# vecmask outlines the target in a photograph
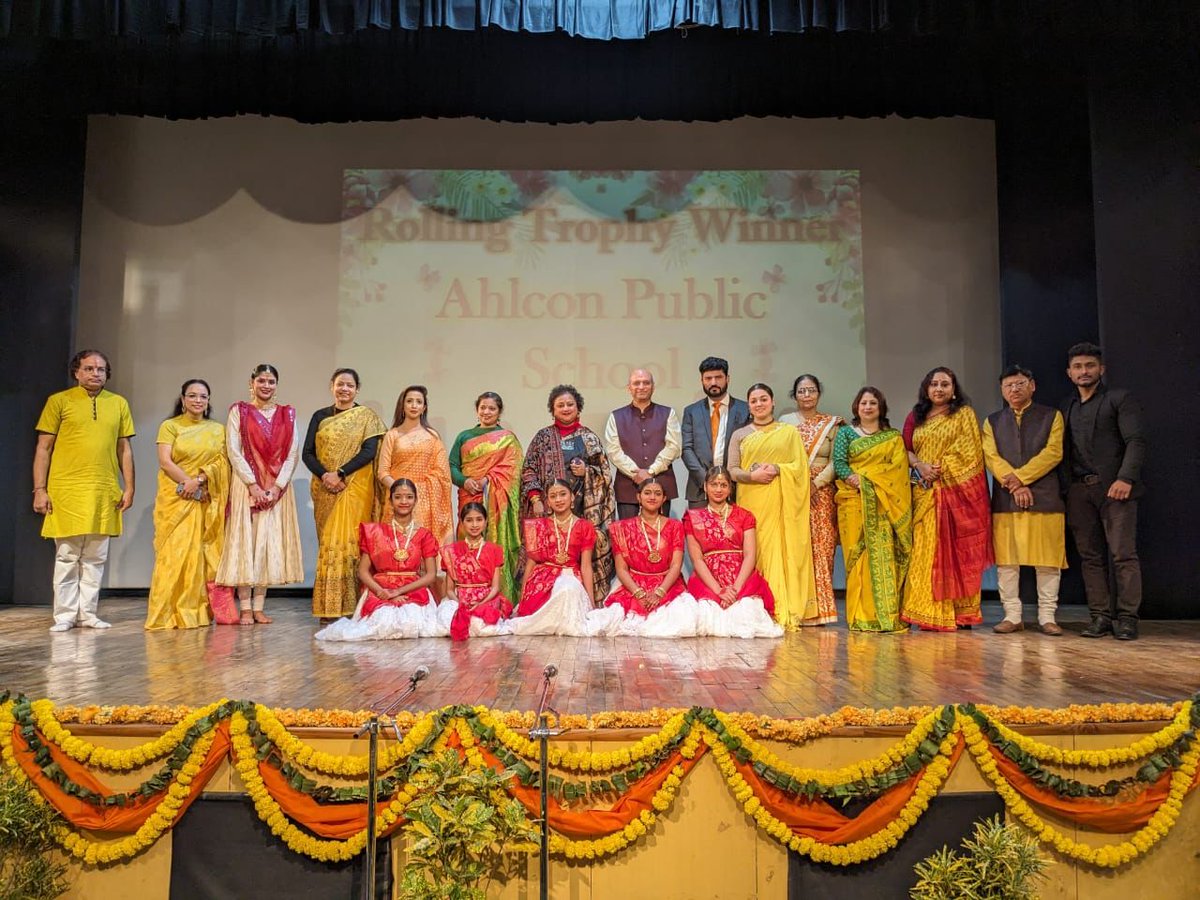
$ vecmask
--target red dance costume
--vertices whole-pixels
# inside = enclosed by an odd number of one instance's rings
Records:
[[[442,567],[454,581],[458,607],[451,624],[450,634],[453,640],[465,640],[469,635],[471,617],[480,618],[486,625],[493,626],[512,613],[512,603],[500,593],[484,604],[484,599],[491,591],[495,572],[504,566],[504,552],[497,544],[485,542],[476,550],[469,549],[466,541],[458,541],[442,548],[440,552]]]
[[[596,541],[595,527],[587,519],[575,518],[567,529],[559,529],[552,516],[542,518],[529,519],[524,522],[524,541],[527,559],[525,582],[516,612],[517,617],[529,615],[540,609],[549,599],[555,582],[562,571],[569,570],[582,582],[580,567],[583,552],[594,548]]]
[[[422,560],[430,557],[437,558],[439,550],[437,541],[428,529],[418,526],[407,540],[404,531],[392,528],[391,523],[364,523],[359,525],[359,545],[361,553],[368,555],[371,561],[373,578],[381,587],[387,589],[399,588],[416,580]],[[426,587],[405,594],[393,600],[385,600],[369,592],[360,613],[361,618],[365,618],[381,607],[411,604],[424,605],[435,602],[431,591]]]
[[[741,569],[744,558],[743,546],[745,533],[757,526],[753,514],[742,508],[731,505],[724,524],[721,518],[706,508],[688,510],[682,526],[686,534],[696,539],[704,556],[704,561],[715,579],[723,587],[733,585]],[[753,596],[760,598],[767,613],[774,617],[774,599],[770,586],[758,571],[754,569],[737,596],[738,600]],[[711,600],[726,609],[730,605],[707,587],[698,574],[693,573],[687,584],[688,590],[697,600]]]
[[[676,579],[661,599],[653,592],[662,585],[671,565],[673,553],[682,551],[684,546],[684,526],[677,520],[666,518],[662,520],[661,534],[645,525],[638,517],[617,521],[609,526],[609,534],[616,554],[624,560],[630,576],[638,587],[647,593],[640,600],[620,582],[604,602],[606,606],[619,605],[629,614],[644,616],[668,604],[684,592],[684,583],[681,576]]]

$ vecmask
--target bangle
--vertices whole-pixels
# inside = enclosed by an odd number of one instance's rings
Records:
[[[643,589],[639,589],[634,595],[636,599],[642,599],[646,597],[647,592]]]
[[[33,493],[35,493],[39,491],[45,491],[47,487],[43,486],[38,486],[33,489]]]
[[[665,596],[666,590],[660,586],[654,590],[655,595],[661,598]]]

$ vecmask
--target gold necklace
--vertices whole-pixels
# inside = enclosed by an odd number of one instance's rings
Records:
[[[473,547],[471,540],[469,537],[465,541],[468,551],[474,551],[475,558],[477,562],[480,560],[481,553],[485,543],[485,538],[481,535],[477,547]]]
[[[719,512],[713,509],[711,504],[707,505],[707,510],[719,521],[723,532],[728,539],[732,539],[733,536],[730,528],[727,523],[733,505],[727,502],[723,506],[723,512]]]
[[[391,519],[391,527],[393,538],[394,550],[392,555],[395,560],[402,563],[409,557],[409,548],[412,536],[415,530],[415,521],[411,520],[404,530],[405,538],[404,548],[400,547],[395,518]]]
[[[577,520],[573,513],[570,513],[568,519],[569,524],[564,538],[557,515],[553,516],[554,529],[557,552],[555,558],[556,562],[560,565],[565,565],[569,560],[568,550],[570,538],[574,525]]]
[[[644,516],[639,513],[639,526],[649,552],[648,558],[651,563],[657,563],[661,561],[662,557],[658,550],[661,535],[662,525],[662,517],[657,514],[655,519],[656,529],[654,542],[652,546],[646,529]]]

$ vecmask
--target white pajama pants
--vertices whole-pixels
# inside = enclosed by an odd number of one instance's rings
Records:
[[[54,622],[85,625],[98,620],[97,612],[101,582],[108,553],[110,537],[106,535],[88,534],[56,539],[56,551],[53,581],[54,591]]]
[[[1055,622],[1061,575],[1061,570],[1056,567],[1035,566],[1038,601],[1038,619],[1039,625]],[[1020,565],[997,565],[998,589],[1006,620],[1015,623],[1022,622],[1022,606],[1019,591],[1019,581]]]

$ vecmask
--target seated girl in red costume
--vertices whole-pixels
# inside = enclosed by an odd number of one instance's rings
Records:
[[[564,479],[555,479],[544,495],[551,514],[543,518],[527,519],[524,524],[524,541],[527,559],[521,598],[513,618],[508,621],[511,633],[523,635],[544,634],[585,635],[587,615],[593,609],[591,600],[593,585],[592,556],[596,540],[596,530],[589,521],[572,514],[572,488]]]
[[[484,534],[487,524],[487,511],[480,502],[467,502],[460,512],[460,523],[466,538],[443,547],[440,552],[442,565],[447,577],[448,598],[458,603],[450,628],[452,640],[463,641],[469,636],[495,635],[497,623],[511,615],[512,603],[501,594],[500,585],[505,562],[503,549],[499,545],[485,541]]]
[[[389,521],[359,525],[359,577],[364,589],[353,617],[339,619],[317,633],[316,639],[326,641],[351,641],[446,636],[456,607],[453,602],[436,603],[430,588],[437,576],[438,543],[429,530],[417,524],[413,517],[418,491],[411,480],[400,478],[390,486],[392,515]]]
[[[680,522],[661,515],[666,493],[654,477],[639,482],[637,493],[640,513],[635,517],[614,522],[608,529],[614,552],[618,582],[605,601],[605,608],[589,616],[589,633],[597,635],[634,635],[646,637],[690,637],[696,634],[697,610],[694,599],[686,592],[681,574],[684,552],[684,529]]]
[[[694,569],[687,586],[699,605],[698,633],[704,635],[747,638],[782,636],[782,628],[773,619],[774,599],[770,586],[756,568],[756,523],[752,513],[729,502],[731,479],[726,469],[719,466],[708,469],[705,481],[706,507],[687,511],[683,524],[689,553]]]

